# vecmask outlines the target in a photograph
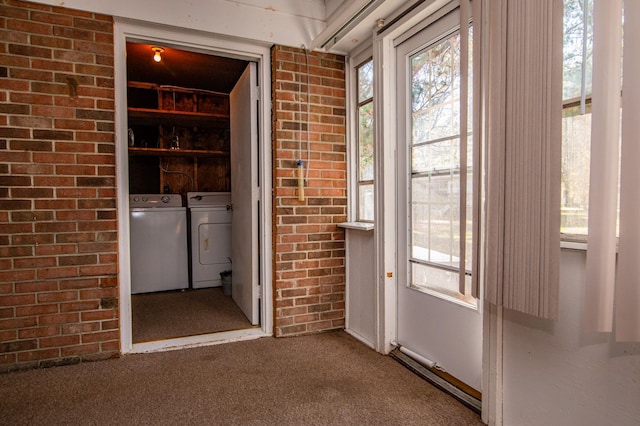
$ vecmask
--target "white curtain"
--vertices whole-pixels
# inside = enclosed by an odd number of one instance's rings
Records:
[[[543,318],[557,318],[560,238],[560,166],[561,156],[563,0],[494,0],[488,4],[488,74],[486,108],[487,163],[486,168],[486,244],[485,269],[486,299],[493,304]]]
[[[594,27],[591,152],[587,266],[584,325],[586,332],[613,332],[615,318],[615,333],[617,341],[640,341],[640,122],[637,104],[640,97],[640,53],[636,45],[640,40],[640,2],[633,0],[624,2],[624,57],[623,80],[621,85],[622,0],[596,0],[594,4]],[[620,208],[618,260],[616,277],[616,229],[618,190],[618,173],[620,173]],[[621,157],[618,148],[620,122],[620,106],[622,106],[622,140]],[[617,168],[620,158],[621,169]],[[619,96],[622,88],[622,102]]]

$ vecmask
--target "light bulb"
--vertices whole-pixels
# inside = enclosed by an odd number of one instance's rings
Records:
[[[156,62],[161,62],[162,59],[161,54],[164,50],[163,48],[159,47],[152,47],[152,49],[155,53],[154,52],[153,60]]]

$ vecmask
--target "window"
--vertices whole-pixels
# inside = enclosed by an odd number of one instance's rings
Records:
[[[561,231],[565,238],[571,236],[586,236],[587,230],[591,120],[591,83],[593,32],[593,0],[565,0],[564,5],[563,87],[562,159],[561,180]]]
[[[409,148],[410,164],[409,194],[411,210],[408,217],[409,235],[410,287],[437,294],[441,297],[475,305],[475,300],[471,295],[472,236],[473,176],[473,151],[471,129],[472,120],[468,119],[466,145],[460,133],[461,119],[461,34],[456,32],[410,56],[409,64],[411,119],[411,139]],[[465,291],[460,292],[461,242],[465,248]],[[468,91],[468,110],[471,111],[471,95]],[[461,197],[464,186],[462,181],[466,181],[466,193]],[[471,54],[467,64],[471,75]],[[461,232],[461,220],[463,220],[465,232]]]
[[[563,87],[562,163],[561,182],[561,230],[564,239],[584,240],[588,232],[589,177],[590,167],[591,127],[591,85],[593,37],[593,0],[564,0]]]
[[[373,61],[369,60],[357,67],[357,138],[358,142],[357,149],[357,220],[370,222],[374,220],[374,173],[373,112]]]

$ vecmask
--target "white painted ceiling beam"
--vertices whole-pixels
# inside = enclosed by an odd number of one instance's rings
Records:
[[[325,28],[326,10],[324,0],[173,0],[169,1],[147,0],[112,0],[106,1],[84,0],[33,0],[38,3],[64,7],[154,23],[196,30],[271,44],[279,44],[292,46],[309,45],[310,41]]]

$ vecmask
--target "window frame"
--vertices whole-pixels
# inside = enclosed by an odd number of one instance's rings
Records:
[[[447,291],[426,286],[416,285],[413,274],[414,265],[423,265],[445,273],[455,273],[456,280],[460,280],[460,268],[439,262],[419,260],[412,254],[413,238],[413,212],[409,210],[413,200],[411,190],[414,177],[411,152],[414,146],[411,142],[413,115],[410,91],[410,75],[406,74],[402,82],[398,83],[398,87],[405,87],[407,91],[405,101],[406,105],[399,107],[405,110],[405,116],[397,118],[398,123],[404,123],[404,128],[399,129],[398,140],[403,139],[408,143],[398,148],[398,153],[403,152],[404,158],[398,158],[398,174],[403,177],[396,182],[396,192],[404,194],[398,201],[398,245],[400,254],[399,261],[402,265],[398,272],[398,276],[406,277],[406,286],[416,291],[434,296],[444,301],[450,302],[469,309],[477,310],[481,307],[476,298],[472,296],[473,288],[472,280],[468,285],[465,293],[453,290]],[[409,39],[404,40],[410,43],[403,51],[404,59],[407,63],[407,70],[411,69],[410,62],[412,57],[427,51],[440,42],[460,34],[460,25],[456,22],[455,14],[448,17],[441,18],[437,24],[429,29],[435,34],[425,37],[428,42],[415,44]],[[472,268],[473,260],[466,260],[464,272],[465,281],[472,279]],[[459,128],[451,135],[435,139],[429,143],[460,138]],[[473,202],[469,198],[474,188],[473,184],[467,186],[466,208]],[[473,172],[473,162],[469,156],[467,164],[467,176]],[[469,138],[468,143],[472,141],[473,130],[469,127],[466,134]],[[468,121],[473,121],[471,109],[468,110]],[[419,31],[415,31],[414,35],[418,35],[422,32],[427,31],[426,27]],[[472,81],[472,73],[468,76],[470,86]],[[472,216],[467,216],[467,222],[472,221]],[[473,46],[469,45],[469,55],[472,51]],[[448,174],[457,168],[447,169]],[[473,253],[473,246],[466,249]],[[471,255],[472,259],[479,252]],[[472,27],[471,20],[468,26]],[[476,178],[481,179],[480,174]]]
[[[360,180],[360,132],[359,120],[361,107],[370,105],[374,108],[375,86],[375,82],[371,97],[361,101],[359,99],[359,71],[361,67],[369,63],[372,63],[372,73],[375,73],[375,65],[371,49],[370,48],[363,51],[362,53],[351,58],[351,78],[350,78],[352,90],[352,111],[350,117],[353,124],[351,133],[352,139],[351,147],[350,151],[354,157],[350,163],[352,167],[351,179],[352,183],[350,186],[353,192],[350,203],[352,213],[351,216],[356,222],[369,223],[375,223],[375,201],[374,199],[373,216],[371,219],[361,217],[360,210],[361,188],[364,186],[371,187],[375,199],[375,154],[372,152],[373,160],[373,179]],[[375,146],[375,130],[372,135],[372,142]],[[373,115],[375,121],[375,109]]]

